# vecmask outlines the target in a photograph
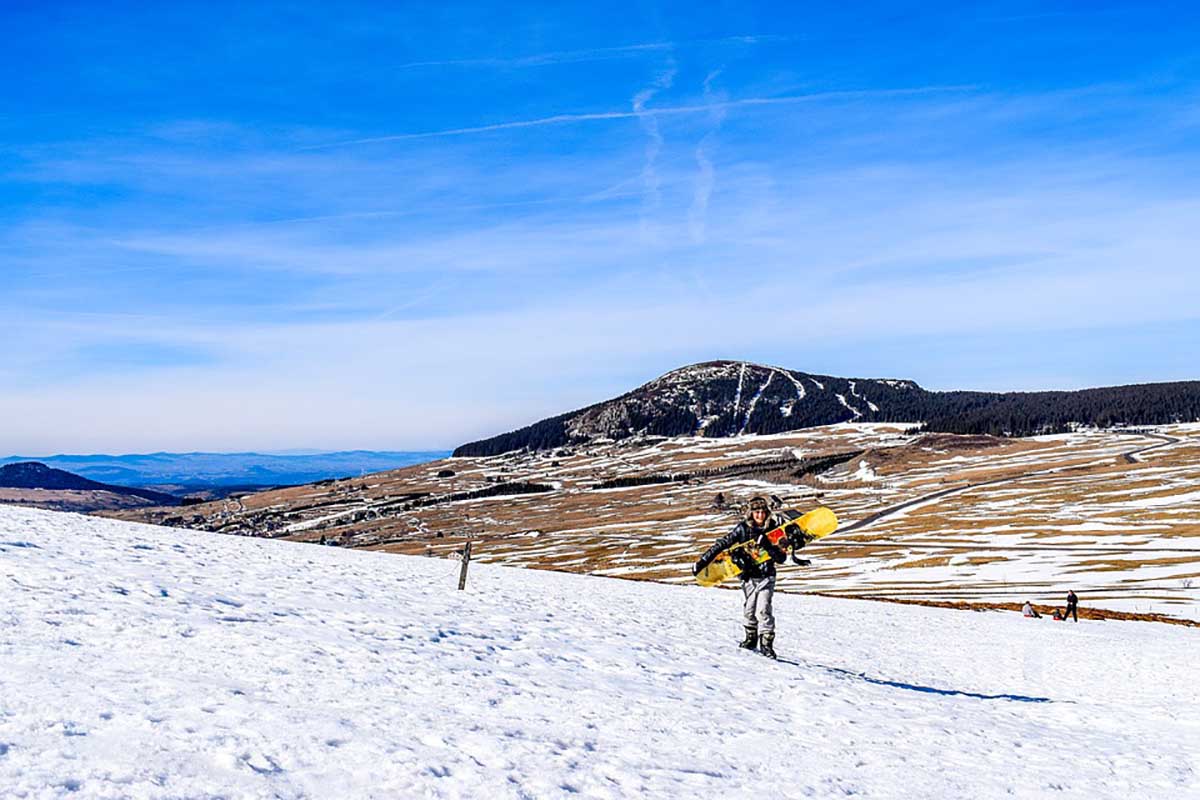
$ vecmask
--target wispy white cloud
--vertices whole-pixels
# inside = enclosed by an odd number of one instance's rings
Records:
[[[631,100],[632,109],[648,138],[645,150],[645,157],[641,173],[643,188],[643,205],[639,225],[642,238],[647,238],[651,216],[661,207],[660,182],[656,163],[663,144],[663,138],[654,111],[646,111],[646,105],[658,93],[671,87],[677,70],[673,59],[665,69],[661,71],[649,85],[636,93]]]
[[[189,319],[128,319],[111,315],[61,320],[76,342],[143,340],[150,328],[159,346],[226,353],[221,364],[168,366],[130,392],[130,375],[99,371],[70,384],[9,389],[0,396],[0,418],[23,420],[22,429],[39,432],[40,449],[68,448],[104,450],[123,442],[131,448],[190,448],[204,442],[223,449],[260,448],[280,442],[303,442],[306,446],[439,447],[513,427],[626,389],[630,370],[648,377],[693,358],[771,353],[788,366],[811,368],[832,347],[924,336],[946,341],[975,335],[1004,336],[1194,318],[1200,303],[1200,285],[1189,279],[1196,236],[1188,231],[1196,206],[1147,205],[1124,224],[1114,217],[1034,222],[1046,209],[1029,207],[1020,214],[1031,242],[1059,250],[1055,263],[1015,274],[1005,271],[930,281],[911,276],[857,285],[840,285],[819,274],[800,248],[773,257],[792,262],[788,271],[775,264],[758,278],[732,283],[714,298],[637,283],[633,277],[587,296],[540,301],[538,312],[478,308],[451,318],[314,323],[298,318],[277,326],[249,323],[219,326]],[[1004,232],[1017,218],[999,218],[987,229],[972,213],[970,227],[946,253],[968,253],[1012,245]],[[881,232],[900,250],[955,218],[948,207],[922,231],[906,232],[918,215],[905,215]],[[712,324],[744,309],[775,307],[804,300],[804,315],[762,314],[753,326]],[[736,272],[752,277],[770,253],[745,253]],[[848,227],[890,225],[883,211]],[[1143,260],[1156,264],[1156,281],[1130,266]],[[20,450],[36,446],[11,430],[10,448]],[[79,395],[88,397],[89,416],[70,412]],[[830,222],[808,233],[843,235]],[[413,376],[437,376],[412,392]],[[478,403],[478,386],[489,386],[487,404]],[[928,373],[897,375],[929,382]],[[797,224],[791,215],[772,224]],[[45,430],[59,437],[49,444]]]

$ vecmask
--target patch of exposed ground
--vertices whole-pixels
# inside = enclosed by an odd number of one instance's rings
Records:
[[[1200,618],[1200,599],[1188,579],[1200,566],[1200,462],[1200,427],[1163,427],[1151,432],[1176,437],[1170,444],[1149,434],[1091,431],[1019,440],[906,434],[904,425],[848,424],[772,436],[641,440],[483,458],[453,458],[384,473],[266,492],[189,507],[113,513],[118,517],[237,534],[275,537],[451,558],[471,537],[474,558],[491,562],[648,580],[688,582],[694,558],[738,520],[736,504],[756,494],[777,495],[790,507],[829,505],[847,526],[893,506],[946,489],[958,490],[814,544],[805,552],[813,566],[780,570],[780,590],[952,602],[1020,603],[1025,599],[1050,603],[1073,587],[1087,603],[1122,612]],[[724,508],[713,505],[718,492],[728,501]],[[1124,454],[1155,446],[1127,460]]]

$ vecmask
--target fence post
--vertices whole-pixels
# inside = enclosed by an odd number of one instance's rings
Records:
[[[471,552],[472,542],[469,538],[466,542],[463,550],[458,588],[460,590],[464,590],[466,581]]]

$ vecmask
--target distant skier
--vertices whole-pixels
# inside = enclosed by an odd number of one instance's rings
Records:
[[[1066,611],[1063,616],[1064,621],[1068,616],[1072,617],[1074,622],[1078,622],[1077,610],[1078,602],[1077,596],[1073,590],[1069,590],[1067,597],[1067,606]]]
[[[1026,600],[1022,608],[1022,612],[1025,617],[1034,618],[1040,618],[1041,615],[1038,613],[1029,600]]]
[[[731,558],[741,570],[742,588],[744,599],[743,616],[746,638],[739,646],[746,649],[758,649],[762,655],[774,659],[775,620],[773,615],[772,602],[776,579],[776,564],[786,561],[786,553],[767,539],[765,533],[782,524],[785,520],[771,513],[766,500],[759,495],[750,500],[747,517],[731,531],[716,541],[693,566],[693,574],[697,574],[706,567],[721,553],[738,544],[752,543],[748,546],[732,551]],[[759,565],[754,558],[756,549],[764,551],[770,556],[770,560]]]

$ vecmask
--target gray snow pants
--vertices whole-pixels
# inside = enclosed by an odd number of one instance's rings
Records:
[[[775,621],[772,609],[772,599],[776,581],[775,577],[743,580],[741,585],[744,597],[743,615],[745,627],[757,627],[759,633],[772,633],[775,629]]]

